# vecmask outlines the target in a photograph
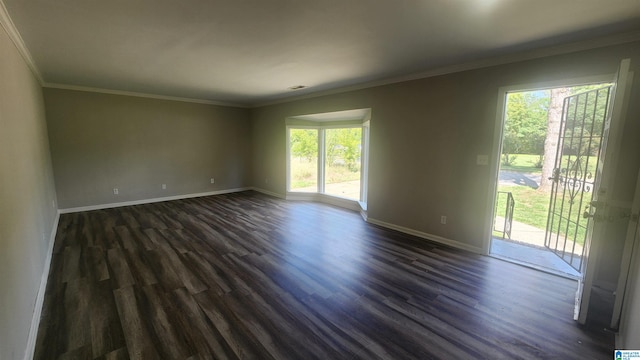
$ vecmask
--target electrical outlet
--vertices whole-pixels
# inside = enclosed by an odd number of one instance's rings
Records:
[[[446,224],[447,222],[447,217],[443,215],[440,220],[441,224]]]
[[[163,190],[166,190],[167,187],[166,184],[162,184],[162,186],[161,186]]]
[[[269,183],[269,178],[265,178],[265,183]]]
[[[213,184],[215,183],[215,179],[213,177],[210,179],[210,183]]]
[[[113,193],[114,195],[118,195],[119,193],[119,192],[118,188],[113,188]]]

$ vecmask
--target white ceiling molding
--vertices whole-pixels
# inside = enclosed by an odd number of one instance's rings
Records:
[[[228,102],[209,99],[190,98],[120,90],[73,85],[62,83],[51,83],[45,82],[30,52],[26,46],[23,39],[10,16],[3,0],[0,0],[0,23],[37,79],[43,87],[119,95],[195,103],[245,108],[251,108],[272,105],[369,88],[470,70],[558,55],[598,48],[606,46],[617,45],[640,40],[640,30],[612,35],[596,37],[586,40],[567,43],[555,46],[549,46],[533,50],[519,52],[497,56],[490,56],[482,59],[450,65],[438,67],[422,72],[379,80],[369,81],[354,85],[340,87],[297,95],[291,94],[275,100],[248,102]]]
[[[640,31],[634,31],[632,32],[593,38],[588,40],[570,43],[495,57],[488,58],[470,62],[446,66],[414,74],[339,88],[316,92],[308,94],[289,97],[277,100],[251,104],[251,108],[280,104],[300,100],[336,94],[408,81],[417,80],[437,76],[518,62],[588,50],[609,46],[619,45],[636,41],[640,41]]]
[[[218,101],[212,100],[198,99],[178,97],[145,93],[106,89],[64,84],[50,83],[44,83],[42,86],[46,88],[50,88],[88,92],[101,93],[115,95],[138,97],[162,100],[176,101],[183,102],[203,104],[242,108],[249,108],[249,106],[242,104]]]
[[[355,85],[283,98],[278,100],[249,104],[242,104],[200,99],[196,99],[150,94],[88,87],[72,85],[49,83],[43,83],[43,87],[111,94],[177,101],[244,108],[254,108],[319,97],[409,81],[466,71],[553,56],[561,55],[570,53],[640,41],[640,31],[593,38],[588,40],[564,44],[511,54],[437,68],[425,72]]]
[[[177,101],[244,108],[254,108],[285,103],[324,96],[365,89],[374,87],[415,80],[465,71],[512,63],[540,58],[605,47],[640,41],[640,31],[631,32],[594,38],[587,40],[512,54],[442,67],[414,74],[350,86],[315,92],[303,95],[291,96],[277,100],[250,104],[231,103],[212,100],[196,99],[123,91],[53,83],[44,83],[43,87],[111,94]]]
[[[43,79],[32,57],[15,25],[10,17],[3,1],[0,0],[0,24],[4,29],[12,42],[13,42],[17,49],[36,78],[41,85],[43,84]]]

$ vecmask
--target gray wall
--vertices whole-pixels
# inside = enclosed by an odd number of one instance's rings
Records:
[[[491,154],[493,145],[499,140],[494,137],[498,92],[500,87],[610,74],[614,74],[622,58],[632,58],[632,69],[640,75],[640,43],[627,44],[428,78],[424,79],[261,107],[252,110],[253,128],[253,186],[284,196],[286,188],[285,118],[289,116],[361,108],[371,108],[371,130],[368,215],[373,219],[453,240],[463,247],[481,250],[487,209],[487,196],[493,177],[489,167],[476,165],[476,154]],[[634,190],[636,173],[640,165],[640,100],[640,78],[632,90],[627,122],[621,146],[623,151],[612,197],[617,200],[630,201]],[[624,236],[607,238],[606,250],[601,258],[604,263],[597,278],[602,283],[615,283],[619,269],[618,264]],[[447,225],[440,225],[440,215],[448,215]],[[626,222],[619,225],[626,229]]]
[[[63,209],[233,189],[249,186],[251,132],[248,110],[239,108],[67,90],[45,88],[44,93],[59,207]],[[119,188],[119,195],[114,195],[113,188]],[[162,184],[168,185],[166,191],[161,188]],[[213,176],[215,184],[209,182]]]
[[[481,249],[488,190],[492,182],[489,167],[476,165],[476,154],[490,154],[493,146],[498,87],[613,73],[622,58],[631,57],[636,74],[640,68],[640,43],[635,43],[493,67],[252,109],[246,109],[55,89],[44,89],[44,98],[59,207],[63,209],[254,186],[283,196],[285,192],[285,118],[289,116],[361,108],[372,108],[369,196],[369,216],[374,219],[454,240],[465,247]],[[0,318],[0,359],[22,358],[47,249],[47,240],[55,219],[55,197],[41,89],[4,33],[0,31],[0,115],[1,227],[0,284],[3,288]],[[612,198],[624,201],[631,199],[640,162],[640,101],[632,100],[622,142],[623,154]],[[599,277],[604,281],[615,281],[621,242],[617,237],[608,240]],[[640,81],[636,81],[630,99],[640,99]],[[446,227],[439,223],[440,214],[449,216]],[[111,191],[115,186],[121,191],[117,196]],[[216,184],[208,183],[215,176]]]
[[[49,242],[56,216],[55,193],[41,88],[2,27],[0,29],[0,217],[0,359],[23,359],[35,304],[45,265]]]

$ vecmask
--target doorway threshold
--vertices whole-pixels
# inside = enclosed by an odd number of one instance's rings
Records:
[[[493,238],[490,255],[492,257],[524,266],[555,275],[576,280],[582,279],[582,275],[572,267],[552,252],[546,248],[517,242]]]

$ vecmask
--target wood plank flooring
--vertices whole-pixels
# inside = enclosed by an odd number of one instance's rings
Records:
[[[357,213],[321,204],[283,201],[253,192],[240,193],[61,215],[36,348],[36,359],[492,359],[609,359],[613,349],[613,335],[592,328],[578,326],[571,318],[576,282],[494,259],[449,248],[365,223]]]

